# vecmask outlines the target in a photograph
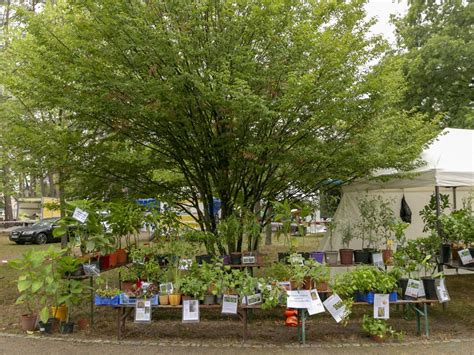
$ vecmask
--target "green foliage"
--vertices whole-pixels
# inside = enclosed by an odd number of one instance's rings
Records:
[[[116,296],[121,294],[122,291],[116,288],[99,288],[95,290],[95,292],[96,294],[102,297],[112,298]]]
[[[231,1],[154,2],[134,0],[125,2],[106,0],[101,2],[60,0],[48,4],[41,14],[24,12],[17,18],[23,24],[10,33],[11,44],[2,56],[1,81],[16,98],[26,105],[28,113],[20,114],[14,126],[18,130],[24,120],[31,136],[40,115],[47,122],[41,126],[41,138],[26,150],[41,162],[52,156],[51,167],[61,171],[62,181],[67,181],[71,194],[106,197],[129,194],[130,198],[143,194],[159,194],[168,200],[187,201],[179,204],[181,211],[188,212],[195,208],[202,229],[216,234],[217,217],[212,214],[213,198],[218,197],[222,203],[222,218],[226,219],[237,211],[268,211],[259,202],[290,199],[327,189],[329,178],[344,181],[369,175],[376,169],[392,167],[404,171],[411,168],[422,147],[433,135],[433,128],[423,124],[422,117],[397,109],[405,87],[398,65],[370,65],[387,52],[387,45],[378,37],[366,36],[372,23],[365,21],[364,1],[340,2],[265,0],[235,2]],[[39,144],[41,140],[49,142],[50,130],[55,132],[45,155]],[[16,129],[9,143],[21,150]]]
[[[368,335],[372,336],[376,336],[382,338],[389,336],[391,337],[396,336],[399,338],[402,336],[402,333],[398,333],[391,328],[388,324],[386,320],[382,319],[376,319],[367,315],[363,316],[362,328]]]
[[[391,207],[392,201],[384,199],[383,197],[379,195],[373,196],[365,195],[358,200],[358,206],[361,218],[358,228],[362,242],[362,248],[364,248],[366,241],[368,247],[376,248],[382,239],[386,242],[390,241],[391,233],[390,227],[395,221],[394,213]]]
[[[20,294],[16,302],[20,304],[25,303],[30,313],[41,308],[40,317],[43,322],[46,322],[49,316],[49,305],[57,305],[66,304],[68,307],[68,320],[71,313],[71,308],[83,301],[86,288],[80,280],[75,280],[68,277],[68,274],[76,270],[79,265],[78,260],[71,256],[63,255],[64,252],[51,247],[45,251],[35,251],[32,249],[23,254],[21,258],[11,260],[8,265],[21,272],[17,282],[17,287]]]
[[[352,271],[337,275],[332,286],[333,291],[343,297],[352,298],[356,291],[363,293],[370,292],[387,294],[393,292],[397,287],[397,282],[399,274],[395,272],[386,272],[372,266],[361,266]]]
[[[437,236],[433,234],[427,237],[421,237],[414,240],[408,240],[405,244],[399,245],[393,257],[395,267],[396,266],[410,276],[415,276],[419,277],[422,270],[424,270],[425,274],[435,275],[438,263],[438,256],[441,243],[441,239]]]
[[[474,91],[469,86],[474,68],[473,60],[474,52],[472,26],[474,22],[474,3],[470,1],[432,1],[416,0],[409,2],[410,6],[406,15],[395,19],[399,45],[405,53],[401,54],[404,76],[407,82],[407,89],[401,106],[406,109],[411,109],[427,114],[430,120],[440,114],[443,118],[442,122],[446,127],[474,128],[474,116],[471,104],[474,98]]]

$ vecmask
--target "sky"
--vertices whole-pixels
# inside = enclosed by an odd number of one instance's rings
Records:
[[[406,0],[369,0],[366,6],[367,15],[370,17],[376,17],[378,20],[377,24],[372,27],[372,32],[375,34],[383,34],[386,39],[390,41],[393,45],[395,42],[394,26],[389,23],[389,19],[391,14],[404,14],[407,9],[407,4]]]

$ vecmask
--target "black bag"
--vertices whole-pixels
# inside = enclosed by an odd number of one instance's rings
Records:
[[[405,196],[403,195],[401,203],[400,217],[402,221],[407,223],[411,223],[412,219],[412,213],[410,208],[405,199]]]

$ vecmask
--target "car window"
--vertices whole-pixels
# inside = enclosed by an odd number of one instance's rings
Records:
[[[33,223],[33,226],[40,227],[44,227],[49,226],[56,222],[58,220],[42,220],[38,222],[37,221],[34,225]]]

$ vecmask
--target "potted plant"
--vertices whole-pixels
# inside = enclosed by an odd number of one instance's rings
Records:
[[[350,241],[354,238],[354,233],[353,235],[354,230],[349,222],[348,224],[344,225],[342,231],[342,240],[343,248],[339,249],[340,257],[340,263],[343,265],[351,265],[353,262],[353,255],[355,255],[353,249],[349,248]]]
[[[333,234],[337,227],[337,222],[333,221],[326,222],[327,231],[329,240],[330,250],[325,252],[325,260],[327,264],[332,265],[337,265],[338,257],[339,252],[333,248]]]
[[[120,290],[116,288],[111,288],[107,287],[105,288],[100,288],[96,289],[95,294],[95,305],[118,305],[120,300],[119,295],[121,294],[121,290]]]
[[[365,332],[375,341],[379,343],[384,342],[388,336],[392,337],[396,335],[400,336],[402,334],[396,332],[388,325],[386,320],[381,319],[377,319],[364,315],[363,320],[362,327]]]
[[[314,289],[314,283],[318,291],[328,291],[328,282],[330,278],[330,272],[329,267],[318,262],[313,260],[305,260],[306,273],[306,277],[313,282],[309,282],[309,289]]]
[[[47,323],[49,318],[48,302],[52,295],[56,293],[58,277],[58,273],[54,270],[54,264],[49,258],[56,259],[61,255],[51,246],[47,251],[35,251],[32,249],[24,253],[21,258],[14,259],[9,261],[9,265],[21,273],[16,281],[18,290],[20,294],[16,301],[17,304],[25,304],[28,312],[21,316],[21,326],[24,331],[35,330],[38,317],[38,310],[40,310],[39,317],[43,323]]]
[[[197,269],[195,268],[187,272],[187,274],[182,278],[180,285],[180,289],[183,295],[183,300],[187,299],[191,299],[202,300],[204,296],[204,293],[208,290],[208,285],[200,278]]]

